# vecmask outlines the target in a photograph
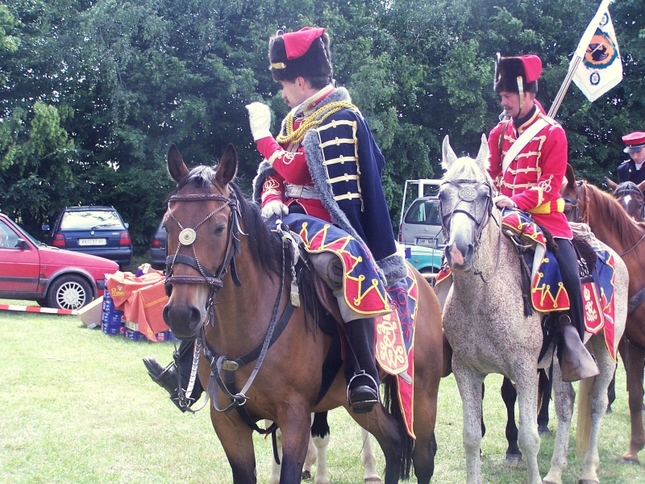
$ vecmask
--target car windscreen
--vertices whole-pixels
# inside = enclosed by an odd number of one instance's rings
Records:
[[[440,218],[438,200],[416,200],[406,214],[404,222],[410,224],[440,225]]]
[[[113,229],[126,230],[119,217],[115,211],[79,211],[77,212],[65,212],[60,223],[60,230],[88,230]]]

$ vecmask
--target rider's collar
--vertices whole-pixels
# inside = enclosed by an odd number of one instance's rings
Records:
[[[331,84],[329,84],[317,92],[312,96],[306,100],[294,110],[294,117],[306,117],[312,114],[316,109],[321,102],[334,91],[334,86]]]
[[[513,123],[515,128],[520,132],[524,131],[529,126],[533,123],[539,114],[539,112],[535,103],[527,115],[520,118],[513,118]]]

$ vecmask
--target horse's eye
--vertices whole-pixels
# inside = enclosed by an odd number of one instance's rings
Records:
[[[226,228],[226,225],[224,224],[219,224],[215,227],[214,234],[217,236],[219,236],[223,234]]]

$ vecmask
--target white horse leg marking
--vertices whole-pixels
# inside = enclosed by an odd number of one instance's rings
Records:
[[[361,433],[363,445],[361,451],[361,461],[364,467],[364,482],[369,483],[380,483],[382,481],[376,469],[376,458],[373,449],[369,432],[362,428]]]

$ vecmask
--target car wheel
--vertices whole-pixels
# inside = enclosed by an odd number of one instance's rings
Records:
[[[49,307],[69,310],[77,310],[84,306],[91,301],[92,295],[92,291],[88,282],[82,277],[75,275],[67,275],[59,278],[51,285],[47,295],[47,304]]]

